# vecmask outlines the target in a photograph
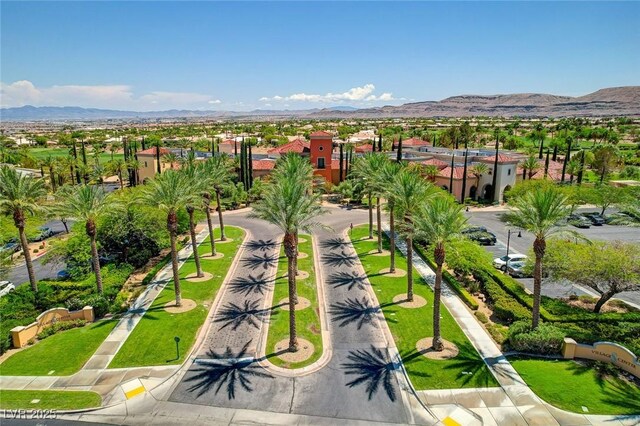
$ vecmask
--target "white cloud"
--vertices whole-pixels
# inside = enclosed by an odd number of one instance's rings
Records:
[[[378,96],[374,94],[375,88],[374,84],[369,83],[359,87],[355,87],[341,93],[327,93],[323,95],[318,94],[296,93],[286,96],[277,95],[272,97],[262,97],[258,100],[264,102],[277,101],[291,101],[317,103],[341,103],[345,102],[360,103],[367,101],[391,101],[396,100],[391,93],[385,92]]]
[[[155,91],[137,96],[135,95],[132,87],[127,85],[56,85],[49,87],[36,87],[31,81],[23,80],[8,84],[0,82],[0,106],[5,107],[17,107],[26,105],[41,106],[72,106],[137,110],[142,111],[152,109],[194,108],[200,109],[212,104],[221,104],[220,100],[204,94],[184,92]]]

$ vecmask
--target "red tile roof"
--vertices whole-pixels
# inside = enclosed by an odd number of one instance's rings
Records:
[[[519,161],[515,158],[507,155],[502,154],[498,154],[498,163],[507,163],[512,162],[516,163]],[[495,161],[496,155],[491,155],[493,156],[490,156],[479,158],[479,161],[494,163]]]
[[[236,144],[234,143],[236,142],[232,139],[227,139],[225,140],[219,143],[223,144],[230,145]]]
[[[137,152],[137,155],[157,155],[157,147],[153,147],[142,151]],[[171,153],[171,151],[170,150],[163,147],[161,147],[160,150],[160,155],[165,155]]]
[[[458,179],[459,180],[463,179],[464,173],[464,166],[455,166],[454,169],[453,175],[454,179]],[[449,166],[439,171],[438,176],[449,178],[451,177],[451,167]],[[467,176],[469,177],[474,176],[470,172],[468,168],[467,170]]]
[[[374,147],[370,144],[362,144],[364,145],[356,146],[355,151],[359,153],[372,152],[373,148]]]
[[[450,163],[434,158],[431,158],[431,159],[424,161],[420,162],[420,164],[425,165],[432,165],[436,166],[441,169],[448,166]]]
[[[550,160],[549,165],[547,176],[550,179],[557,181],[561,180],[563,162],[554,161]],[[539,159],[538,161],[539,167],[532,176],[532,179],[544,179],[544,171],[545,159]],[[517,169],[518,176],[522,176],[524,169],[520,164]],[[565,172],[565,180],[570,180],[570,175]],[[526,173],[526,178],[529,179],[528,171]]]
[[[307,142],[301,139],[296,139],[281,146],[270,149],[267,152],[270,154],[276,153],[278,154],[282,154],[286,153],[293,152],[301,154],[310,151],[310,146],[309,142]]]
[[[252,166],[253,170],[258,170],[262,171],[266,170],[270,170],[274,169],[276,162],[272,160],[252,160]]]
[[[333,135],[327,132],[323,131],[317,131],[310,134],[311,137],[332,137]]]
[[[413,137],[402,142],[404,148],[405,147],[414,147],[427,146],[431,146],[432,144],[426,141]]]

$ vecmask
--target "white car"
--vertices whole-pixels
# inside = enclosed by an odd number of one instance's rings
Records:
[[[507,260],[509,263],[516,262],[522,262],[527,259],[527,255],[517,254],[512,254],[496,258],[493,261],[493,265],[494,267],[503,271],[506,271],[507,267]]]
[[[15,289],[15,287],[13,283],[9,281],[0,281],[0,297],[4,296]]]

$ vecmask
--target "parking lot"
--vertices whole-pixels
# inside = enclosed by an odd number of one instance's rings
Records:
[[[495,246],[484,246],[495,258],[505,255],[507,251],[507,243],[509,239],[509,254],[515,253],[528,254],[533,244],[534,238],[532,234],[510,227],[499,219],[504,211],[484,211],[480,210],[465,213],[471,225],[485,226],[488,230],[496,235],[498,241]],[[582,234],[587,238],[593,240],[640,242],[640,227],[605,225],[601,226],[593,226],[588,229],[579,229],[568,225],[568,229],[574,230]],[[566,282],[561,283],[543,282],[542,291],[543,295],[556,298],[567,297],[572,294],[581,295],[585,294],[596,295],[592,290]],[[640,292],[626,292],[618,294],[616,298],[629,302],[640,308]],[[533,290],[533,278],[528,278],[518,279],[528,290]],[[579,212],[596,211],[593,209],[583,209]],[[507,238],[511,229],[511,237]],[[518,238],[519,230],[521,236]]]

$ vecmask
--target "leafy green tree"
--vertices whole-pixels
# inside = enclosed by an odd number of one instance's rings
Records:
[[[97,222],[100,217],[110,212],[113,207],[113,203],[111,197],[106,194],[102,188],[88,185],[82,185],[73,187],[64,187],[59,191],[55,208],[57,215],[75,219],[84,224],[86,233],[90,240],[92,259],[92,265],[96,280],[97,292],[103,294],[102,278],[97,245]]]
[[[0,166],[0,213],[12,216],[16,227],[24,256],[32,291],[37,292],[38,288],[30,253],[28,247],[28,241],[25,233],[26,219],[27,215],[33,215],[42,209],[41,201],[47,194],[44,180],[19,173],[14,168],[7,166]]]
[[[438,196],[426,204],[415,217],[416,236],[428,242],[434,251],[434,257],[436,265],[434,291],[433,326],[433,335],[432,346],[435,351],[442,351],[444,347],[441,336],[440,317],[442,270],[446,257],[445,244],[461,237],[461,232],[465,226],[467,220],[462,213],[462,206],[458,204],[450,197]]]
[[[601,184],[590,190],[586,193],[587,201],[599,207],[601,210],[600,214],[604,216],[606,211],[610,206],[624,203],[628,197],[628,192],[625,188],[612,186],[605,184]]]
[[[535,256],[534,279],[534,300],[532,314],[532,327],[535,328],[539,325],[541,294],[542,265],[546,249],[546,242],[549,237],[561,231],[561,227],[555,226],[559,221],[566,218],[572,210],[568,204],[566,196],[554,187],[542,187],[528,192],[512,201],[512,206],[504,217],[507,222],[512,225],[532,233],[535,238],[533,245],[533,249]]]
[[[117,176],[119,181],[120,189],[124,189],[124,175],[128,170],[128,164],[122,159],[117,159],[108,162],[106,166],[106,170],[109,174],[113,174]]]
[[[566,279],[594,290],[601,295],[594,307],[594,312],[600,312],[603,305],[615,295],[622,292],[640,290],[640,245],[636,244],[617,241],[598,241],[586,244],[560,240],[550,240],[544,263],[546,270],[553,279]],[[570,257],[566,253],[571,253]]]
[[[603,183],[606,178],[612,170],[621,164],[622,160],[619,149],[613,145],[599,145],[592,150],[594,158],[591,164],[593,168],[595,168],[600,177],[600,183]]]
[[[426,202],[435,194],[434,187],[418,174],[405,169],[396,174],[396,177],[393,182],[391,191],[397,215],[401,220],[398,225],[399,232],[404,236],[407,249],[407,297],[408,301],[413,301],[413,264],[412,260],[413,250],[413,241],[416,231],[414,221],[415,217],[422,206]]]
[[[298,344],[296,326],[296,315],[295,306],[297,302],[296,278],[296,261],[298,253],[298,234],[300,230],[309,232],[314,227],[320,225],[315,219],[324,212],[320,204],[320,196],[311,191],[312,170],[309,163],[300,161],[295,156],[289,155],[280,159],[269,186],[266,190],[263,199],[255,205],[251,216],[262,219],[277,226],[284,234],[283,243],[288,265],[289,309],[289,329],[290,333],[289,350],[293,352],[298,351]]]
[[[182,305],[180,282],[178,272],[178,264],[176,243],[178,230],[178,211],[183,208],[188,204],[198,202],[199,195],[191,191],[190,180],[182,173],[171,169],[160,175],[156,175],[145,187],[145,190],[142,196],[142,201],[146,204],[155,208],[165,213],[167,217],[167,228],[170,238],[173,278],[176,301],[177,307]]]

